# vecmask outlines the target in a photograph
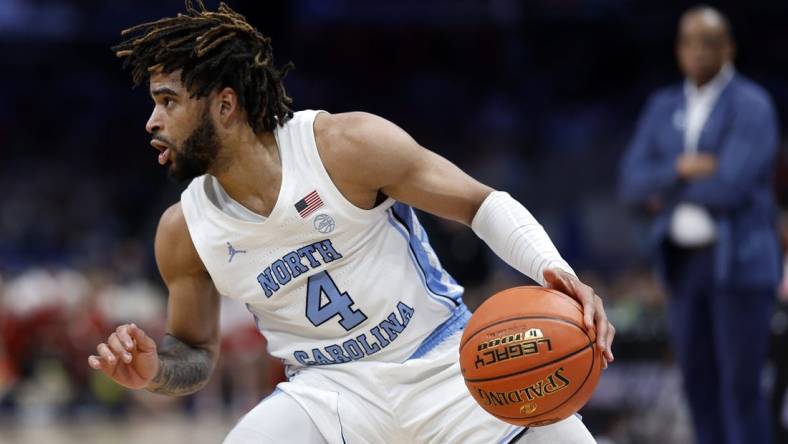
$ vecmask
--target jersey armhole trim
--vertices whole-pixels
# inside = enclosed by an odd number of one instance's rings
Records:
[[[370,209],[360,208],[348,200],[342,193],[334,182],[324,164],[318,148],[315,133],[315,122],[320,113],[328,113],[323,110],[316,110],[313,118],[310,123],[311,128],[309,142],[309,152],[307,155],[316,173],[325,180],[327,187],[331,193],[334,200],[342,204],[343,208],[350,212],[353,216],[362,218],[377,217],[381,216],[389,208],[395,204],[396,200],[389,196],[381,203]]]

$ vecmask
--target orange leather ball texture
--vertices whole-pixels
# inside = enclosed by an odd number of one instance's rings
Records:
[[[558,291],[541,287],[525,286],[504,290],[492,296],[477,309],[466,326],[460,345],[460,365],[465,382],[473,398],[487,411],[502,420],[512,424],[527,426],[547,425],[566,418],[578,411],[591,397],[600,376],[602,356],[596,345],[594,332],[586,330],[583,324],[582,308],[576,300]]]

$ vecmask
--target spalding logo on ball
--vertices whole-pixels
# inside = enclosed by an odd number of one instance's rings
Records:
[[[600,376],[602,357],[595,343],[595,335],[584,328],[582,308],[573,298],[555,290],[538,287],[516,287],[498,293],[487,300],[474,313],[465,329],[460,346],[460,364],[465,383],[474,399],[487,411],[503,421],[513,424],[533,427],[547,425],[566,418],[579,410],[591,396]]]

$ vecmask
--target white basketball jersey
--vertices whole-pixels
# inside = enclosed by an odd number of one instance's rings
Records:
[[[363,359],[390,362],[400,362],[420,356],[451,334],[462,329],[470,315],[461,298],[463,290],[442,267],[412,209],[408,206],[390,199],[371,210],[360,209],[346,200],[332,182],[318,154],[312,124],[318,111],[302,111],[274,131],[282,163],[281,189],[270,216],[260,221],[249,221],[224,213],[210,198],[218,180],[208,174],[195,178],[182,195],[181,202],[190,234],[197,251],[220,293],[244,303],[256,319],[258,328],[267,339],[270,354],[284,360],[291,371],[300,367],[339,364]]]

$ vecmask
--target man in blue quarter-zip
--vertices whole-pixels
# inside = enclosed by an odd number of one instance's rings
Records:
[[[704,444],[771,443],[766,399],[759,384],[767,349],[768,325],[781,272],[781,253],[776,231],[776,215],[771,186],[778,143],[777,120],[772,102],[766,90],[736,72],[733,66],[734,44],[727,18],[713,8],[699,7],[687,11],[680,20],[677,44],[678,61],[686,80],[681,84],[662,89],[651,97],[643,112],[634,137],[621,164],[620,193],[626,202],[642,206],[655,216],[651,237],[658,253],[658,269],[670,294],[668,317],[672,343],[683,377],[698,442]]]

